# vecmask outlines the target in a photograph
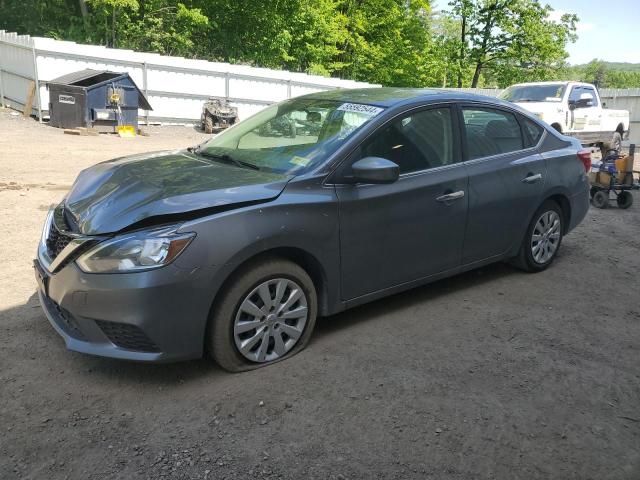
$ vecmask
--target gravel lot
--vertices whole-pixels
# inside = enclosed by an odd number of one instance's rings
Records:
[[[550,270],[537,275],[524,274],[502,264],[488,267],[320,320],[310,348],[290,360],[256,371],[231,376],[206,360],[161,366],[117,362],[68,352],[38,307],[31,264],[47,207],[61,198],[79,171],[95,162],[130,153],[181,147],[197,143],[204,135],[187,127],[149,128],[150,136],[124,140],[111,135],[76,137],[0,109],[0,252],[4,260],[0,286],[0,478],[65,479],[242,479],[247,478],[390,479],[640,479],[640,195],[631,210],[592,210],[581,226],[565,239],[558,261]]]

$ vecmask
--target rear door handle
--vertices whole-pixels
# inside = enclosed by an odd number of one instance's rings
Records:
[[[523,183],[527,183],[529,184],[534,183],[542,179],[542,174],[538,173],[539,174],[530,174],[522,180]]]
[[[442,195],[438,197],[436,197],[436,201],[445,203],[463,198],[465,196],[465,192],[463,191],[458,191],[456,192],[450,193]]]

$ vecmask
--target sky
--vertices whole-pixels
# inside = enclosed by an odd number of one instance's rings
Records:
[[[552,18],[558,19],[565,13],[574,13],[578,15],[577,33],[578,37],[575,43],[566,45],[569,56],[568,60],[572,65],[587,63],[595,58],[606,61],[640,63],[640,0],[538,0],[543,4],[549,4],[553,9]],[[431,3],[433,8],[447,9],[448,0],[436,0]]]
[[[577,26],[578,41],[566,47],[569,54],[569,63],[574,64],[586,63],[595,58],[607,61],[620,62],[640,63],[640,0],[541,0],[541,3],[549,4],[555,11],[553,15],[559,17],[564,13],[576,13],[580,20]]]

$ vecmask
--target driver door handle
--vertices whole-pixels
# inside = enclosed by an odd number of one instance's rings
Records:
[[[438,197],[436,197],[436,201],[445,203],[456,200],[461,199],[465,196],[465,192],[463,191],[459,191],[455,192],[442,195]]]
[[[528,184],[534,183],[542,179],[542,174],[538,173],[539,174],[530,174],[521,181]]]

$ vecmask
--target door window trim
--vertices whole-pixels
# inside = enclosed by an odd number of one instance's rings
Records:
[[[496,105],[470,101],[457,103],[458,119],[461,135],[461,142],[463,149],[463,159],[462,164],[469,165],[497,159],[522,153],[537,153],[539,147],[544,140],[547,134],[547,128],[542,126],[544,131],[536,145],[518,150],[481,157],[469,160],[468,153],[467,137],[463,114],[463,109],[468,108],[480,108],[497,110],[512,114],[515,118],[519,126],[523,141],[525,136],[524,127],[519,118],[521,116],[533,121],[539,125],[539,123],[531,118],[524,116],[521,112],[502,105]]]

